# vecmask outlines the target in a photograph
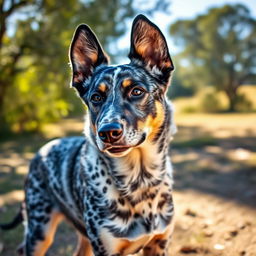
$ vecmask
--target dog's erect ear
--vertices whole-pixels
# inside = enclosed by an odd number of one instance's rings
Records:
[[[128,56],[132,61],[137,60],[149,69],[155,72],[158,77],[165,82],[168,82],[170,74],[174,67],[169,53],[167,44],[165,38],[157,26],[150,21],[143,15],[138,15],[134,20],[132,27],[131,38],[131,45],[130,52]]]
[[[94,69],[98,66],[102,64],[108,64],[108,58],[105,54],[102,48],[95,35],[89,27],[84,24],[80,24],[77,28],[74,34],[70,48],[70,58],[72,66],[73,75],[71,85],[76,88],[81,96],[86,92],[86,87],[85,89],[84,83],[92,74]]]

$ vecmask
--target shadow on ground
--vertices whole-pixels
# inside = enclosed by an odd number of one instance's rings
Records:
[[[245,245],[252,251],[256,251],[256,241],[250,241],[247,234],[256,237],[256,225],[251,219],[255,216],[256,200],[256,136],[250,127],[245,129],[242,137],[229,131],[220,131],[216,134],[199,125],[194,126],[179,126],[179,131],[171,144],[171,156],[174,167],[175,186],[174,186],[178,217],[171,255],[222,255],[254,255],[252,254],[243,254],[239,247]],[[2,139],[0,143],[0,222],[7,221],[11,219],[19,209],[19,204],[23,197],[23,185],[30,161],[37,150],[50,139],[58,136],[81,135],[83,124],[78,120],[66,120],[56,131],[55,126],[51,127],[42,135],[35,135],[17,136],[10,139]],[[57,237],[49,255],[71,255],[76,245],[76,237],[73,228],[67,225],[62,225],[57,233]],[[0,254],[4,256],[14,255],[16,247],[22,241],[23,231],[22,226],[9,232],[0,232]],[[212,248],[218,243],[228,248],[226,252]],[[192,250],[188,253],[182,251],[187,246]],[[4,247],[1,253],[1,243]]]
[[[226,200],[232,200],[238,203],[256,207],[256,137],[252,136],[247,136],[241,137],[233,136],[226,138],[216,138],[211,135],[200,128],[201,127],[179,127],[179,136],[171,145],[171,156],[175,172],[175,189],[181,191],[190,189],[224,198]],[[188,137],[193,139],[183,139]],[[181,134],[185,134],[184,138]]]

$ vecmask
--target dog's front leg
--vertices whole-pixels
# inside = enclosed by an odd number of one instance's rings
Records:
[[[78,234],[78,243],[76,251],[73,255],[74,256],[92,256],[94,255],[92,249],[91,245],[88,239],[79,233]]]
[[[170,243],[171,237],[171,235],[173,231],[173,224],[171,224],[165,232],[165,233],[157,235],[154,236],[148,244],[144,247],[143,252],[143,256],[167,256],[168,254],[168,247]]]

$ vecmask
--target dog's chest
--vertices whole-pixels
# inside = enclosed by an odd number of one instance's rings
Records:
[[[169,218],[168,217],[173,207],[171,194],[172,184],[172,180],[170,176],[166,175],[159,185],[148,188],[143,188],[143,184],[141,184],[142,188],[140,188],[140,183],[135,190],[131,187],[127,195],[127,186],[125,189],[125,193],[117,187],[116,181],[109,173],[109,164],[102,159],[99,158],[89,165],[87,161],[87,180],[87,194],[85,198],[88,200],[91,205],[92,210],[101,209],[106,213],[104,216],[105,226],[109,227],[115,235],[125,237],[131,239],[135,238],[145,233],[154,232],[162,232],[168,223]],[[95,198],[93,201],[91,197]],[[121,180],[124,177],[120,177]]]
[[[106,243],[106,248],[108,248],[110,255],[117,253],[121,253],[121,255],[133,254],[142,248],[156,235],[164,233],[170,224],[173,214],[173,208],[171,195],[166,182],[166,186],[164,183],[162,188],[154,188],[149,191],[149,196],[140,202],[133,206],[125,199],[118,199],[109,209],[109,215],[107,219],[105,219],[104,223],[99,229],[100,237],[104,244]],[[155,194],[154,198],[151,197]]]
[[[153,178],[135,186],[130,186],[129,180],[131,177],[124,174],[134,171],[131,169],[117,169],[115,165],[96,153],[93,148],[89,148],[82,156],[82,168],[84,175],[83,179],[86,193],[83,197],[84,199],[85,210],[83,214],[87,231],[90,235],[91,240],[100,238],[110,251],[111,255],[120,251],[119,247],[126,247],[125,251],[130,253],[134,252],[146,244],[154,235],[164,233],[171,221],[173,214],[173,205],[171,192],[172,188],[172,178],[168,170],[161,181],[155,185],[145,187],[148,183],[153,181]],[[146,179],[146,176],[140,176],[138,171],[138,179],[135,175],[131,180]]]
[[[170,221],[171,217],[173,213],[173,204],[170,189],[166,186],[164,184],[162,188],[158,187],[149,189],[147,192],[141,192],[140,201],[129,201],[132,199],[123,198],[117,195],[118,199],[109,199],[111,203],[108,210],[108,217],[105,225],[114,236],[119,237],[124,237],[130,240],[135,240],[144,236],[145,235],[150,233],[153,234],[163,233]]]

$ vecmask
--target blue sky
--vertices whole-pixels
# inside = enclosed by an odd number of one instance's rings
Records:
[[[166,15],[162,13],[157,13],[152,17],[149,18],[158,25],[166,37],[171,54],[174,54],[178,52],[178,48],[174,45],[173,41],[170,37],[168,32],[170,24],[175,22],[177,19],[181,19],[192,18],[200,14],[206,13],[209,8],[221,6],[225,4],[230,4],[241,3],[248,7],[255,18],[256,16],[256,0],[243,0],[239,1],[233,0],[171,0],[170,14]],[[126,47],[127,49],[129,46],[130,30],[132,21],[130,21],[128,33],[118,42],[118,48],[122,49]],[[123,61],[127,63],[127,59]]]

